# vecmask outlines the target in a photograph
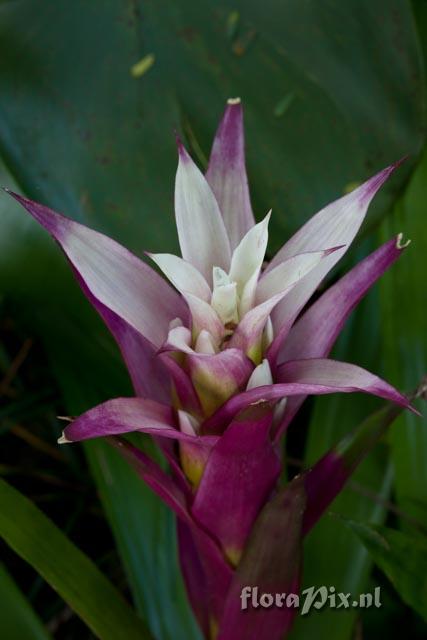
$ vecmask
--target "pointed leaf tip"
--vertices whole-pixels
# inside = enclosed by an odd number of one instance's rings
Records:
[[[223,216],[230,240],[232,249],[236,247],[244,235],[255,223],[251,205],[245,163],[245,151],[243,119],[243,109],[239,98],[230,98],[227,102],[224,113],[217,130],[213,144],[206,177],[214,193]]]
[[[379,172],[366,182],[359,187],[360,191],[360,203],[361,207],[367,206],[382,186],[402,163],[406,160],[407,155]]]
[[[324,251],[324,255],[327,256],[337,251],[346,247],[348,245],[344,244],[340,244],[342,245],[338,245],[325,250]]]
[[[410,156],[410,154],[405,154],[404,156],[399,159],[394,163],[391,166],[395,169],[402,165]]]
[[[185,155],[186,151],[184,145],[182,141],[180,133],[179,133],[177,128],[173,127],[173,133],[179,154],[184,153]]]
[[[7,187],[2,187],[3,191],[13,198],[14,199],[23,206],[25,207],[25,203],[29,201],[23,196],[15,192],[11,189]]]
[[[185,161],[190,159],[190,158],[189,154],[184,145],[179,134],[175,131],[175,137],[179,158],[180,160]]]

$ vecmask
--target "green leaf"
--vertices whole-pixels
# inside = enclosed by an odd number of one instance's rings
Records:
[[[338,592],[362,593],[366,588],[372,564],[368,554],[361,543],[347,530],[336,526],[336,519],[326,514],[315,527],[308,537],[304,547],[304,586],[319,585],[334,585]],[[306,451],[305,466],[310,466],[348,433],[356,428],[379,404],[377,400],[354,394],[345,398],[339,394],[315,399],[313,415],[311,419]],[[383,521],[385,510],[382,501],[388,498],[391,486],[392,476],[387,453],[384,446],[378,446],[367,458],[352,477],[348,485],[331,505],[330,510],[349,518],[357,518],[379,522]],[[378,369],[378,338],[380,334],[378,292],[375,287],[352,315],[333,352],[333,357],[355,363],[380,373]],[[291,636],[292,640],[311,640],[314,636],[320,640],[348,640],[352,638],[357,611],[350,609],[336,611],[329,609],[322,612],[322,616],[310,616],[299,618]],[[373,249],[374,244],[361,247],[360,255]]]
[[[0,534],[15,551],[40,573],[101,640],[140,640],[151,637],[148,631],[123,599],[121,595],[97,568],[33,503],[4,481],[0,479]]]
[[[179,0],[172,5],[126,0],[83,1],[45,0],[42,7],[32,0],[0,5],[0,75],[3,93],[0,111],[0,149],[19,186],[29,195],[109,233],[140,254],[145,249],[164,252],[177,247],[171,208],[176,157],[172,131],[180,125],[206,157],[227,96],[239,94],[245,103],[249,173],[257,216],[273,206],[270,250],[278,248],[289,234],[320,206],[343,193],[347,187],[407,153],[417,154],[422,145],[424,93],[421,58],[409,2],[401,0],[365,0],[331,1],[319,8],[316,0],[278,3],[274,0],[225,2]],[[410,168],[402,169],[386,190],[385,205],[400,189]],[[149,54],[155,54],[154,64],[141,76],[135,78],[130,69]],[[8,261],[14,248],[22,249],[23,235],[17,234],[0,260]],[[44,263],[43,289],[56,278],[55,272]],[[231,38],[227,25],[234,12],[238,12],[237,30]],[[289,93],[295,97],[283,115],[277,118]],[[40,278],[29,276],[34,287],[41,291]]]
[[[100,490],[102,502],[107,516],[110,520],[119,550],[121,554],[133,593],[136,609],[147,617],[151,631],[156,638],[168,638],[175,640],[189,640],[202,638],[200,631],[189,606],[178,563],[174,515],[141,480],[120,455],[104,442],[88,444],[86,448],[91,468]],[[153,458],[156,453],[150,439],[144,444]],[[122,499],[125,490],[127,499]]]
[[[2,604],[2,614],[0,617],[0,636],[9,640],[49,640],[51,637],[34,611],[11,577],[6,570],[4,566],[0,564],[0,600]]]
[[[389,380],[398,387],[407,390],[414,388],[427,373],[427,336],[425,328],[425,310],[427,306],[427,290],[425,281],[427,244],[426,209],[427,189],[427,152],[426,150],[403,198],[384,222],[381,229],[381,237],[388,237],[395,232],[403,232],[405,239],[412,239],[412,243],[402,258],[381,281],[382,327],[381,338],[383,342],[386,366]],[[426,405],[419,404],[422,417],[405,412],[392,429],[391,441],[397,499],[400,508],[414,518],[421,521],[427,529],[427,416]]]
[[[382,526],[374,526],[349,520],[345,523],[356,534],[366,547],[375,562],[390,580],[403,600],[427,621],[427,538],[419,536],[415,537],[399,531]]]
[[[159,639],[188,640],[201,638],[200,631],[190,609],[178,563],[174,516],[115,449],[100,438],[84,444],[85,451],[121,556],[133,596],[135,607],[146,620],[154,636]],[[130,386],[120,362],[117,350],[97,333],[80,336],[76,319],[60,319],[51,314],[50,331],[46,346],[70,415],[76,415],[105,398],[131,394]],[[153,458],[160,457],[151,439],[147,438],[144,443],[148,453]],[[80,347],[69,352],[69,338]],[[86,366],[82,369],[82,353],[84,353]]]

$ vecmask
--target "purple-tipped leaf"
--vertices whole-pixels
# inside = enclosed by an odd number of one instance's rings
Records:
[[[329,388],[340,389],[344,392],[363,392],[371,394],[404,406],[409,405],[409,400],[393,387],[382,379],[366,370],[353,364],[324,358],[303,359],[286,362],[279,366],[277,370],[277,380],[284,382],[296,382],[304,384],[315,384]]]
[[[311,358],[323,358],[328,356],[347,319],[352,311],[374,283],[401,255],[406,245],[402,245],[400,235],[388,241],[359,263],[332,286],[305,312],[292,328],[279,354],[278,359],[279,364],[289,360]],[[287,404],[283,420],[276,434],[277,439],[290,422],[305,399],[305,396],[290,398]]]
[[[277,401],[285,397],[304,395],[322,395],[332,393],[345,393],[362,392],[378,396],[416,412],[411,406],[409,400],[393,387],[378,377],[355,365],[347,363],[324,359],[311,359],[285,363],[278,367],[276,380],[283,381],[272,385],[251,389],[233,397],[229,400],[212,416],[202,426],[203,433],[216,433],[221,431],[233,418],[238,412],[255,403]]]
[[[347,436],[324,456],[309,470],[302,475],[307,497],[307,502],[303,524],[303,536],[308,533],[342,489],[357,467],[382,437],[401,412],[401,408],[395,405],[390,405],[381,409],[370,416],[355,430]]]
[[[378,279],[401,255],[406,246],[401,244],[399,236],[391,239],[365,258],[326,291],[302,316],[295,324],[280,352],[278,362],[304,358],[325,357],[329,352],[341,331],[348,316],[357,305],[365,294]]]
[[[88,292],[104,307],[115,314],[156,346],[161,346],[167,335],[170,321],[177,316],[188,318],[188,311],[184,302],[173,288],[147,265],[118,243],[106,236],[57,213],[47,207],[10,192],[13,197],[52,235],[62,248]]]
[[[248,230],[255,224],[251,206],[245,162],[243,119],[242,106],[239,99],[228,101],[223,118],[216,133],[210,157],[206,178],[211,187],[219,205],[230,240],[231,248],[235,248]]]
[[[73,421],[64,429],[62,442],[74,442],[104,436],[109,436],[138,431],[156,436],[160,436],[180,440],[189,440],[195,444],[199,442],[201,446],[214,444],[216,440],[200,438],[183,433],[173,426],[175,422],[173,412],[170,407],[151,400],[139,398],[117,398],[101,404],[91,409]]]
[[[296,317],[323,279],[345,253],[356,235],[366,215],[370,203],[381,186],[400,163],[397,163],[388,167],[377,174],[350,193],[328,205],[308,221],[282,248],[273,259],[267,268],[267,273],[286,259],[299,253],[310,251],[316,251],[320,247],[344,245],[342,249],[335,252],[324,259],[319,267],[306,276],[289,294],[284,301],[277,305],[272,316],[276,337],[270,354],[273,360]]]

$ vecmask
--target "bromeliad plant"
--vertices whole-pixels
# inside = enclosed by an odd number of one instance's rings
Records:
[[[204,177],[178,140],[179,160],[175,189],[175,214],[182,257],[166,254],[147,254],[170,282],[111,239],[22,196],[11,194],[60,243],[84,292],[115,336],[133,382],[136,397],[112,399],[88,411],[65,427],[61,444],[105,436],[118,447],[147,483],[176,514],[181,565],[192,607],[206,638],[230,640],[285,637],[296,611],[288,606],[271,608],[241,607],[241,590],[249,585],[269,593],[297,593],[301,574],[301,545],[304,537],[402,406],[410,408],[408,399],[380,378],[355,365],[328,359],[328,355],[350,312],[380,275],[397,259],[406,245],[396,236],[367,257],[304,310],[312,294],[348,248],[362,224],[372,198],[397,165],[389,167],[315,215],[265,264],[270,213],[256,225],[250,202],[245,166],[242,109],[238,99],[229,101],[214,142],[208,168]],[[283,485],[282,436],[308,394],[359,392],[370,393],[395,403],[342,442],[306,472]],[[170,467],[168,474],[138,447],[138,441],[123,436],[132,432],[153,434]]]

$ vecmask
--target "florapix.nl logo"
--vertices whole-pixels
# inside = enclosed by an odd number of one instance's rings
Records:
[[[242,610],[262,608],[278,608],[299,609],[301,617],[313,610],[320,611],[325,608],[338,609],[382,607],[380,587],[376,587],[372,592],[362,593],[357,596],[339,591],[333,586],[312,586],[305,589],[299,594],[295,593],[260,593],[258,586],[246,586],[241,589],[240,597]]]

